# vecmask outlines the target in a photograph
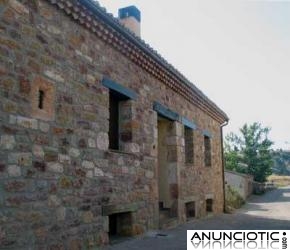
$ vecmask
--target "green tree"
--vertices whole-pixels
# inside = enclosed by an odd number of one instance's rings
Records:
[[[246,173],[246,169],[243,167],[242,160],[242,155],[241,155],[239,147],[238,148],[239,142],[239,138],[233,133],[231,133],[227,135],[224,142],[225,152],[225,161],[226,169],[235,171],[243,173]]]
[[[270,128],[266,127],[262,127],[260,123],[256,122],[250,125],[246,124],[240,129],[241,136],[231,133],[225,138],[225,164],[227,169],[234,170],[238,172],[250,174],[254,176],[254,180],[260,182],[264,182],[268,176],[272,173],[272,166],[273,164],[271,152],[272,141],[268,139]]]
[[[272,155],[274,163],[272,168],[273,172],[274,173],[278,175],[290,175],[290,152],[280,149],[278,150],[272,151]]]

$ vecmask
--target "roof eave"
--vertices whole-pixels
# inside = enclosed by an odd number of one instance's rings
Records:
[[[228,121],[229,119],[227,115],[199,89],[170,64],[160,55],[148,45],[144,41],[138,37],[132,32],[126,28],[121,24],[119,22],[113,15],[106,12],[105,8],[100,7],[97,2],[92,2],[92,0],[73,0],[73,2],[77,3],[82,6],[93,14],[101,20],[107,25],[114,30],[119,33],[131,42],[150,57],[157,63],[163,67],[166,71],[170,73],[175,77],[183,84],[188,87],[207,104],[208,108],[212,109],[219,117],[218,121],[222,123]],[[54,0],[49,0],[50,2],[54,2]]]

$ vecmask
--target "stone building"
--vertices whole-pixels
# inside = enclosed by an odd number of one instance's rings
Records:
[[[93,0],[0,0],[0,216],[0,249],[86,249],[107,243],[115,236],[137,235],[149,230],[178,225],[194,217],[198,218],[210,213],[222,213],[224,201],[222,155],[222,127],[228,120],[226,114],[140,38],[140,12],[134,7],[121,9],[119,14],[121,21],[109,14]]]

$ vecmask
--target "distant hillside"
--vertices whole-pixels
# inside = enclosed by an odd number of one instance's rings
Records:
[[[280,150],[272,151],[272,155],[274,163],[272,168],[273,174],[280,175],[290,175],[290,151],[281,150],[280,148]]]

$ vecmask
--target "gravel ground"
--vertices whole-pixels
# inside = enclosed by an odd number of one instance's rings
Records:
[[[232,229],[249,230],[253,229],[266,230],[277,229],[281,230],[286,229],[290,230],[290,186],[270,191],[263,195],[259,196],[252,196],[248,201],[246,205],[232,214],[223,214],[216,216],[192,221],[173,229],[158,231],[152,231],[140,237],[127,240],[123,242],[105,247],[104,249],[109,250],[113,249],[118,250],[127,250],[134,249],[143,250],[148,249],[152,250],[173,249],[179,250],[186,249],[186,230],[196,230],[200,229],[207,230],[219,229],[221,230]]]

